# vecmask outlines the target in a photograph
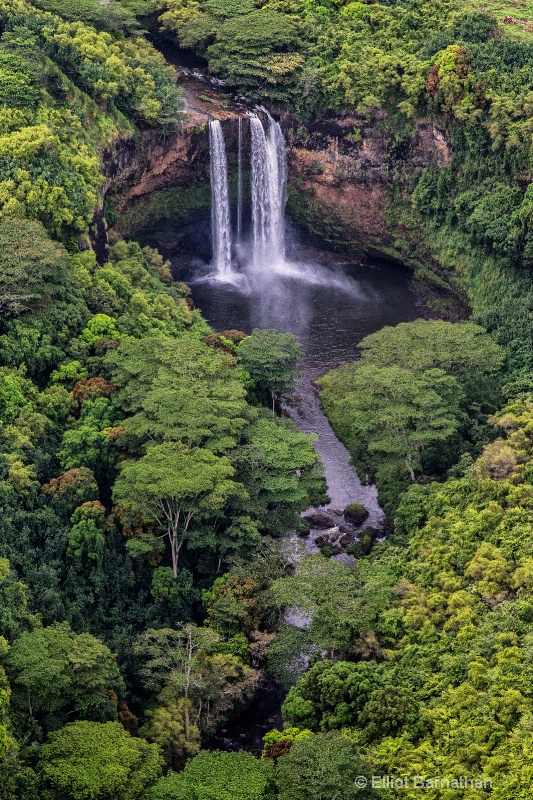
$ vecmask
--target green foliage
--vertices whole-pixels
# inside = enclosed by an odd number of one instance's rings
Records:
[[[344,565],[332,560],[326,560],[318,554],[303,559],[295,575],[274,581],[270,590],[272,602],[298,610],[309,622],[306,637],[311,653],[327,651],[332,659],[358,653],[367,657],[380,652],[372,630],[378,614],[389,603],[394,579],[386,568],[369,575],[365,582],[361,573],[357,573]],[[287,655],[291,658],[290,649]]]
[[[67,623],[56,623],[48,628],[38,627],[30,632],[22,632],[13,644],[7,657],[6,664],[13,691],[13,704],[20,714],[25,709],[34,721],[38,721],[47,730],[54,730],[73,717],[97,720],[116,719],[117,694],[124,692],[124,684],[112,654],[106,646],[88,633],[75,634]]]
[[[137,461],[124,462],[114,488],[115,502],[137,513],[147,522],[156,522],[169,542],[174,575],[177,579],[179,554],[195,515],[207,512],[215,513],[222,510],[230,497],[243,493],[243,487],[233,481],[234,470],[226,456],[219,457],[203,449],[189,450],[184,443],[167,443],[151,446],[143,457]]]
[[[154,709],[142,730],[147,737],[164,745],[168,763],[181,763],[185,755],[197,752],[201,735],[205,737],[211,735],[222,722],[230,717],[233,711],[240,708],[252,698],[257,687],[258,675],[237,656],[227,652],[220,645],[221,637],[211,629],[189,625],[177,630],[170,629],[148,630],[138,639],[136,650],[144,661],[140,674],[145,686],[158,692],[154,699]],[[168,718],[173,708],[180,713],[173,728],[168,729]]]
[[[145,382],[142,404],[125,424],[126,432],[142,441],[182,441],[189,447],[200,446],[216,453],[235,446],[239,440],[249,415],[245,400],[245,389],[227,357],[189,336],[179,341],[158,338],[153,341],[154,359],[151,366],[159,369],[150,376],[153,380],[148,384],[145,364],[146,346],[144,342],[129,341],[108,356],[108,362],[113,368],[113,379],[119,388],[118,402],[134,405],[136,385],[131,382],[138,376],[139,382]]]
[[[43,0],[34,5],[24,0],[6,0],[0,6],[0,87],[4,105],[0,109],[0,219],[16,220],[24,227],[23,217],[40,221],[54,237],[77,249],[76,238],[86,233],[93,216],[103,178],[99,172],[100,152],[121,134],[133,132],[134,125],[155,126],[165,130],[175,130],[181,107],[181,95],[175,83],[173,70],[166,65],[162,56],[141,37],[127,36],[137,25],[134,15],[112,0],[104,9],[93,0],[74,3],[69,0]],[[31,271],[28,275],[28,289],[33,281]],[[26,302],[26,291],[18,301]],[[98,32],[91,24],[105,29]]]
[[[1,276],[0,281],[0,308],[3,313],[16,315],[31,308],[35,309],[54,301],[64,299],[73,280],[73,270],[66,253],[62,247],[49,239],[41,224],[25,220],[13,220],[5,219],[0,222]]]
[[[279,759],[276,772],[276,780],[279,800],[328,800],[333,797],[343,800],[356,800],[378,796],[378,792],[369,787],[360,787],[356,780],[358,776],[366,777],[369,784],[369,770],[348,740],[336,731],[323,734],[314,734],[296,739],[288,754]]]
[[[219,72],[229,85],[238,89],[255,99],[291,100],[295,95],[298,75],[305,60],[297,49],[300,43],[297,16],[279,12],[272,3],[257,9],[251,0],[233,0],[229,3],[218,0],[163,0],[161,7],[165,10],[159,19],[163,29],[173,32],[182,46],[196,48],[208,58],[211,70]]]
[[[17,580],[7,559],[3,558],[0,561],[0,637],[11,640],[23,630],[32,621],[27,609],[27,588],[22,582]]]
[[[38,8],[50,12],[68,20],[76,20],[116,35],[126,32],[130,33],[138,27],[134,14],[120,3],[113,0],[106,5],[104,10],[102,6],[93,0],[38,0],[33,4]]]
[[[109,262],[100,267],[90,250],[72,256],[50,241],[39,223],[14,219],[3,222],[6,294],[18,304],[2,315],[0,379],[0,498],[3,510],[2,563],[6,565],[0,588],[2,634],[8,637],[12,648],[3,654],[11,687],[6,686],[2,708],[2,746],[11,748],[8,786],[50,797],[116,796],[96,776],[112,769],[104,764],[105,720],[119,720],[160,749],[168,766],[179,769],[218,728],[252,701],[261,675],[251,653],[261,652],[270,635],[257,630],[269,613],[261,594],[272,575],[280,575],[285,565],[267,535],[285,535],[299,526],[299,512],[324,496],[324,481],[311,438],[300,433],[291,422],[246,401],[251,376],[239,363],[231,336],[229,352],[212,348],[204,341],[211,330],[186,304],[187,288],[171,283],[169,266],[156,251],[121,242],[111,248]],[[36,774],[32,771],[44,738],[75,719],[101,723],[97,728],[66,727],[59,734],[75,730],[87,764],[73,781],[67,745],[48,762],[43,748]],[[207,628],[191,623],[171,636],[173,657],[164,669],[157,664],[162,655],[131,646],[134,638],[167,632],[176,619],[203,621],[199,590],[206,589]],[[276,351],[269,363],[266,340],[261,353],[277,387],[288,387],[294,378],[295,342],[268,332]],[[141,714],[138,721],[125,702],[132,697]],[[17,752],[7,718],[9,699],[11,726],[21,745]],[[235,571],[209,588],[231,566]],[[162,547],[161,536],[170,540],[168,553]],[[197,642],[187,656],[187,642]]]
[[[274,800],[275,795],[272,790],[273,771],[270,765],[266,764],[245,751],[233,753],[215,751],[207,752],[201,753],[191,760],[180,774],[171,773],[157,782],[147,795],[147,800]]]
[[[442,474],[461,450],[471,450],[476,441],[467,442],[475,427],[485,424],[484,412],[494,410],[498,395],[499,373],[504,357],[502,349],[477,325],[418,320],[382,330],[361,341],[362,358],[354,364],[343,366],[320,379],[323,406],[337,432],[347,445],[362,472],[375,476],[388,511],[395,506],[392,496],[402,490],[409,478],[414,482],[421,473]]]
[[[533,549],[531,512],[532,398],[515,399],[492,419],[504,434],[484,448],[482,456],[457,478],[409,488],[396,513],[394,534],[374,550],[369,558],[357,562],[357,579],[353,576],[353,589],[343,585],[347,618],[345,628],[353,621],[354,595],[372,597],[388,575],[389,594],[374,604],[375,614],[372,619],[373,647],[367,631],[366,650],[345,648],[340,660],[323,659],[324,639],[314,663],[289,691],[282,710],[287,723],[316,731],[342,731],[366,756],[375,774],[435,774],[479,776],[502,782],[493,793],[496,797],[528,797],[526,784],[514,778],[506,766],[528,763],[526,753],[517,749],[526,745],[533,707],[529,667]],[[306,577],[284,578],[273,585],[278,599],[311,611],[310,632],[317,617],[327,608],[328,619],[335,619],[331,601],[333,582],[311,581],[309,571]],[[483,787],[469,789],[473,799],[483,800],[487,795]],[[280,766],[295,753],[296,744],[278,760]],[[333,573],[332,561],[320,561]],[[414,800],[417,789],[404,793]],[[291,602],[289,585],[295,586]],[[430,796],[439,798],[437,789]]]
[[[108,722],[103,724],[79,721],[71,724],[51,735],[49,742],[43,746],[39,765],[42,776],[42,796],[51,800],[107,800],[113,797],[119,800],[142,800],[147,789],[161,775],[162,763],[157,746],[130,736],[118,722]]]
[[[264,760],[276,760],[290,750],[294,742],[311,734],[310,729],[302,729],[295,727],[285,727],[282,731],[275,729],[267,733],[263,738],[264,746],[262,756]]]
[[[240,362],[246,371],[250,374],[258,398],[264,403],[266,397],[271,400],[273,411],[277,399],[289,393],[294,390],[297,378],[296,365],[301,353],[301,349],[294,336],[290,334],[282,334],[273,330],[262,330],[256,329],[252,334],[241,341],[238,347],[238,354]]]

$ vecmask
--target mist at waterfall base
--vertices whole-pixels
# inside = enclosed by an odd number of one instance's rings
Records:
[[[243,126],[239,118],[238,200],[232,209],[229,199],[226,155],[222,125],[215,119],[210,124],[212,207],[211,212],[212,260],[208,264],[199,259],[191,259],[186,270],[178,275],[191,286],[194,301],[215,330],[235,328],[249,332],[255,328],[273,328],[298,335],[303,351],[302,367],[326,369],[357,357],[357,343],[366,335],[384,326],[418,317],[415,298],[410,290],[408,272],[400,267],[383,261],[372,260],[364,265],[352,265],[332,253],[310,247],[304,236],[288,225],[284,214],[287,174],[286,146],[279,124],[263,109],[262,120],[258,114],[248,114],[251,158],[250,204],[244,209],[242,178]]]

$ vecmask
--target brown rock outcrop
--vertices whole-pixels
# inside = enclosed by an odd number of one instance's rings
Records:
[[[381,111],[371,115],[352,114],[311,123],[305,132],[287,117],[285,125],[291,145],[290,160],[291,209],[299,222],[315,230],[317,218],[321,218],[326,238],[353,251],[366,252],[385,252],[393,247],[398,232],[391,228],[387,218],[387,210],[391,188],[398,179],[398,170],[402,167],[416,172],[433,163],[440,166],[450,162],[451,150],[443,131],[431,122],[423,120],[416,123],[412,136],[400,146],[394,144],[385,127],[386,113]]]

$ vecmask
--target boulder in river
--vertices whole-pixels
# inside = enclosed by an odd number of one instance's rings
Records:
[[[343,524],[345,525],[341,525],[339,529],[342,534],[354,534],[355,532],[355,528],[353,525],[349,524]]]
[[[353,545],[356,539],[356,536],[354,532],[344,533],[339,540],[339,542],[342,546],[344,548],[348,547]]]
[[[347,521],[356,525],[360,525],[368,518],[369,514],[368,510],[362,505],[358,503],[353,503],[344,508],[344,516]]]
[[[311,529],[326,530],[335,527],[335,520],[329,515],[323,512],[317,511],[316,512],[312,512],[304,516],[303,518],[310,527]]]

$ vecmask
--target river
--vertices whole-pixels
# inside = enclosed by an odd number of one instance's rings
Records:
[[[385,326],[416,319],[419,315],[408,271],[396,265],[374,259],[363,265],[349,264],[330,252],[294,246],[294,241],[282,268],[232,283],[211,280],[207,277],[210,267],[199,262],[184,269],[182,259],[174,265],[175,276],[190,283],[194,302],[215,330],[236,329],[251,332],[255,327],[270,328],[295,334],[302,345],[301,380],[289,409],[294,422],[304,432],[318,434],[317,448],[323,461],[331,509],[342,509],[350,502],[360,502],[369,510],[369,518],[365,524],[378,528],[383,518],[375,486],[362,484],[351,464],[349,453],[333,432],[320,406],[318,391],[313,382],[316,378],[343,362],[352,361],[358,357],[357,345],[365,336]],[[268,730],[282,725],[280,708],[285,693],[267,676],[266,683],[253,705],[226,726],[210,743],[211,747],[232,750],[244,748],[260,756],[263,736]],[[294,610],[286,615],[286,620],[297,626],[305,625],[307,621]],[[314,540],[321,531],[312,531],[305,539],[306,552],[316,551]],[[339,559],[353,559],[353,556],[339,555]]]

